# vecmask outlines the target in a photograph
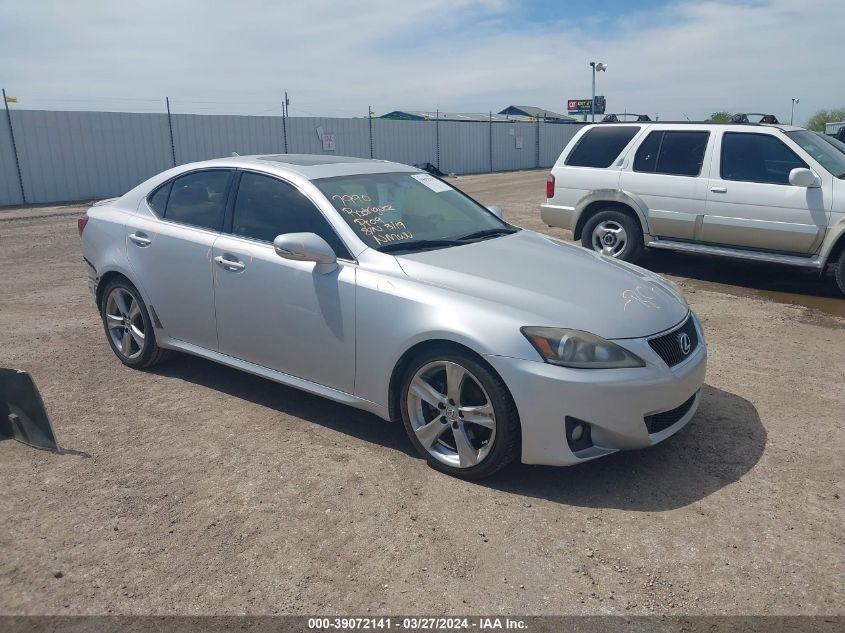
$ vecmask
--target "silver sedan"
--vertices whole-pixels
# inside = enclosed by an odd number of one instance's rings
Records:
[[[89,284],[102,318],[107,341],[118,358],[132,368],[150,367],[173,350],[193,354],[372,412],[385,419],[403,423],[414,446],[435,468],[459,477],[485,477],[516,459],[533,464],[572,465],[620,450],[648,447],[679,431],[695,414],[705,373],[706,349],[700,324],[674,285],[656,274],[503,221],[497,207],[486,208],[447,183],[413,167],[389,162],[329,156],[274,155],[228,158],[180,166],[152,178],[121,197],[95,204],[78,220],[83,252],[89,268]]]

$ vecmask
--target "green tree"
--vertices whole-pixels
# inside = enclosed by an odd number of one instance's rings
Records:
[[[845,108],[837,108],[839,109],[823,110],[819,110],[807,121],[806,126],[809,129],[822,132],[824,131],[826,123],[844,121],[845,119]]]
[[[715,112],[710,116],[710,120],[714,122],[722,123],[726,122],[730,122],[732,115],[731,113],[724,111],[718,111],[720,112]]]

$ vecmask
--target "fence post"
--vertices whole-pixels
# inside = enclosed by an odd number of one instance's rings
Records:
[[[489,160],[490,168],[489,170],[492,174],[493,170],[493,129],[492,110],[489,113]]]
[[[439,122],[439,108],[436,111],[436,165],[438,170],[440,170],[440,145]]]
[[[173,166],[175,167],[177,163],[176,162],[175,146],[174,139],[172,123],[171,112],[169,101],[169,97],[166,96],[166,100],[167,114],[169,130],[171,149],[172,158]]]
[[[372,124],[373,115],[373,111],[371,107],[372,106],[368,106],[369,133],[370,149],[370,159],[374,159],[373,129]]]
[[[13,127],[5,89],[2,89],[2,95],[4,103],[11,141],[15,162],[23,204],[27,204],[20,163],[15,141]]]
[[[536,146],[536,167],[539,168],[540,166],[540,131],[541,119],[537,117]]]

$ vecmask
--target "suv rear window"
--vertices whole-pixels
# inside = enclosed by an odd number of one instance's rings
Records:
[[[610,166],[631,140],[640,131],[640,126],[626,126],[609,125],[594,127],[586,132],[580,139],[565,161],[566,166],[571,166],[605,168]]]
[[[700,174],[709,135],[708,131],[654,131],[649,134],[637,151],[633,166],[634,171],[641,172],[688,176],[696,176]]]

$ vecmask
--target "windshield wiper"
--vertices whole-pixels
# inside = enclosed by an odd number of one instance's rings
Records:
[[[515,233],[519,229],[503,227],[496,228],[491,228],[478,231],[456,238],[457,241],[464,242],[482,238]]]
[[[440,240],[420,240],[408,242],[396,242],[385,245],[378,249],[381,252],[386,253],[409,252],[420,251],[445,247],[463,245],[465,241],[450,239],[444,239]]]

